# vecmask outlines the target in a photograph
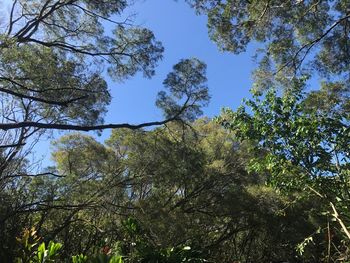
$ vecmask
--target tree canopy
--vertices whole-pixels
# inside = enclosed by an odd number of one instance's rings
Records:
[[[344,98],[349,98],[349,61],[350,57],[349,48],[349,2],[342,0],[337,1],[315,0],[272,1],[268,0],[186,0],[198,13],[208,15],[208,30],[211,38],[221,50],[237,53],[245,52],[249,45],[253,46],[256,51],[256,60],[258,66],[254,72],[254,88],[260,90],[269,89],[272,85],[286,88],[290,87],[290,80],[304,75],[310,75],[314,77],[320,77],[324,86],[330,95],[341,93]],[[328,100],[327,96],[321,99]]]
[[[154,77],[157,64],[162,58],[164,49],[151,30],[137,25],[125,14],[126,9],[134,1],[120,0],[12,0],[10,10],[1,23],[0,38],[0,261],[22,263],[64,262],[84,263],[179,263],[221,262],[225,263],[280,262],[316,263],[350,262],[350,160],[349,37],[350,1],[300,0],[286,1],[264,0],[185,0],[197,13],[207,15],[209,35],[222,51],[241,53],[253,46],[257,66],[253,72],[252,98],[248,99],[237,109],[224,108],[216,118],[200,117],[210,100],[205,63],[197,58],[182,58],[166,76],[154,103],[163,112],[163,119],[140,123],[103,123],[112,99],[108,79],[120,83],[140,73],[146,78]],[[52,163],[36,163],[33,147],[50,130],[76,131],[53,139],[51,150]],[[109,137],[103,142],[91,134],[79,133],[85,131],[98,131],[112,129]]]
[[[177,119],[187,114],[187,109],[199,111],[200,104],[210,99],[205,90],[205,65],[196,59],[180,61],[164,83],[167,87],[171,87],[173,99],[161,92],[157,103],[165,112],[167,120],[157,121],[137,125],[127,124],[115,124],[103,125],[103,116],[112,99],[103,74],[105,70],[114,81],[121,81],[134,76],[138,71],[148,78],[154,76],[156,64],[162,57],[163,48],[160,42],[156,40],[154,34],[148,29],[133,25],[129,19],[123,19],[123,10],[129,5],[128,1],[105,1],[101,2],[91,1],[43,1],[13,1],[11,12],[0,33],[1,63],[0,90],[3,98],[14,101],[3,106],[3,120],[0,126],[2,130],[26,128],[76,130],[100,130],[106,128],[128,128],[135,129],[148,126],[159,125]],[[110,32],[105,32],[103,23],[110,23],[115,28]],[[179,106],[175,99],[185,98],[185,104]],[[15,116],[9,117],[13,111]]]

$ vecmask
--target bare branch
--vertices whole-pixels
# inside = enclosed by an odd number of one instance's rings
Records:
[[[4,145],[0,145],[0,149],[11,148],[24,146],[26,143],[18,143],[14,144],[10,144]]]
[[[13,26],[16,20],[14,22],[13,18],[15,7],[17,3],[18,0],[15,0],[12,5],[11,11],[10,14],[10,20],[8,32],[7,34],[10,35],[12,31]]]
[[[48,176],[53,176],[59,178],[63,178],[66,176],[50,172],[44,172],[46,173],[30,174],[12,174],[14,175],[7,176],[4,178],[8,178],[25,177],[31,177]]]
[[[334,213],[333,214],[333,215],[339,223],[344,232],[350,241],[350,233],[348,229],[347,228],[344,223],[339,216],[339,215],[333,203],[331,202],[330,201],[330,205]]]
[[[4,92],[4,93],[8,94],[21,98],[26,99],[30,99],[35,101],[53,105],[62,106],[66,107],[70,104],[79,100],[85,99],[88,98],[88,95],[83,96],[76,98],[71,99],[66,101],[62,101],[62,102],[55,100],[49,100],[37,97],[16,92],[8,89],[2,88],[0,86],[0,92]],[[21,84],[9,79],[6,79],[16,85],[21,86],[22,88],[26,88],[22,85]],[[4,79],[5,78],[0,78],[0,79]]]
[[[27,127],[32,127],[44,129],[68,130],[83,131],[89,131],[109,129],[116,129],[125,128],[134,130],[143,128],[147,127],[163,125],[172,121],[179,120],[181,119],[177,116],[161,121],[148,122],[134,125],[129,123],[115,124],[110,124],[91,126],[85,126],[70,124],[59,124],[51,123],[29,122],[7,123],[0,123],[0,129],[5,130],[9,130]]]
[[[47,47],[55,47],[60,48],[67,51],[78,53],[91,56],[108,56],[119,55],[131,57],[133,56],[127,53],[112,51],[108,52],[94,51],[89,51],[83,48],[88,48],[86,47],[80,47],[72,45],[67,43],[55,41],[51,42],[47,42],[31,38],[26,38],[24,39],[18,40],[18,42],[25,43],[31,42],[35,43],[40,44]]]

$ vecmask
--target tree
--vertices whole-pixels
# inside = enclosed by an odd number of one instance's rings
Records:
[[[221,50],[240,53],[245,51],[250,43],[256,50],[256,57],[259,67],[254,71],[255,89],[265,90],[273,86],[288,89],[291,79],[307,74],[321,78],[328,93],[349,99],[349,62],[350,58],[349,47],[349,22],[350,17],[348,1],[340,0],[333,1],[321,0],[296,0],[290,1],[264,0],[186,0],[197,12],[208,16],[208,28],[210,37],[215,41]]]
[[[302,91],[304,82],[294,82],[295,89],[279,96],[276,90],[270,90],[263,96],[256,94],[253,99],[246,102],[249,111],[243,106],[236,111],[228,109],[224,110],[218,120],[227,128],[232,130],[240,140],[251,140],[257,142],[255,151],[265,153],[250,160],[250,170],[261,173],[267,172],[270,176],[268,182],[273,186],[286,193],[296,191],[309,198],[313,198],[324,204],[322,208],[313,211],[319,214],[324,214],[326,221],[320,225],[320,229],[327,235],[328,248],[325,252],[325,261],[342,259],[347,260],[349,256],[347,248],[350,238],[348,227],[350,223],[348,210],[349,200],[349,171],[350,155],[349,150],[350,138],[349,113],[342,111],[330,111],[326,115],[324,110],[315,108],[310,96]],[[338,224],[330,223],[331,218]]]
[[[55,143],[53,156],[56,162],[56,172],[62,177],[36,178],[31,182],[31,191],[36,198],[37,208],[30,216],[37,227],[38,233],[49,240],[53,239],[64,244],[62,254],[66,256],[82,253],[93,254],[104,246],[113,248],[118,244],[125,255],[139,257],[156,256],[159,250],[161,256],[170,253],[167,248],[181,248],[188,246],[202,257],[215,262],[231,262],[237,260],[252,262],[265,262],[281,260],[294,260],[298,257],[295,247],[306,236],[316,231],[314,224],[306,215],[309,208],[317,206],[309,200],[293,205],[294,197],[282,196],[273,189],[264,185],[264,174],[247,175],[245,164],[251,154],[247,151],[253,146],[248,144],[238,144],[232,134],[208,119],[199,119],[189,127],[175,122],[151,131],[119,129],[113,131],[111,137],[103,144],[98,143],[91,137],[79,134],[66,135]],[[132,235],[124,229],[124,221],[131,217],[137,222],[138,235]],[[318,253],[317,249],[313,249],[314,255]]]

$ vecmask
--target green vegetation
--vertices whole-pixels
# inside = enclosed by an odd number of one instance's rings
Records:
[[[209,34],[221,49],[236,53],[243,52],[251,41],[259,46],[252,97],[237,109],[225,109],[213,120],[201,116],[210,99],[207,86],[206,65],[196,58],[180,60],[163,81],[164,89],[158,93],[156,104],[164,114],[164,120],[135,124],[102,124],[111,99],[105,73],[115,80],[122,81],[140,72],[151,78],[164,49],[150,30],[123,20],[123,12],[130,2],[125,0],[14,0],[7,21],[0,31],[0,238],[0,262],[35,263],[53,262],[92,263],[142,263],[215,262],[219,263],[246,262],[350,262],[350,100],[349,83],[350,1],[196,0],[186,0],[198,12],[208,16]],[[52,142],[52,166],[38,168],[31,158],[32,148],[39,139],[49,135],[49,130],[73,130]],[[104,143],[98,142],[96,138],[76,131],[98,131],[112,128],[112,133]],[[309,79],[321,77],[320,88],[308,89]],[[115,25],[111,32],[104,32],[103,22]]]

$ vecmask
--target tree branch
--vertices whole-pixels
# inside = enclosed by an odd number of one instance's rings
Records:
[[[85,99],[89,96],[87,95],[76,98],[71,99],[66,101],[62,101],[50,100],[45,99],[29,95],[27,95],[13,91],[8,89],[2,88],[0,86],[0,92],[2,92],[8,94],[24,99],[30,99],[35,101],[53,105],[62,106],[66,107],[70,104],[77,101],[83,99]],[[26,88],[25,87],[18,83],[8,79],[11,82],[16,85],[18,85],[22,87],[22,88]],[[4,79],[5,78],[0,78],[0,79]]]
[[[8,32],[7,34],[10,35],[12,31],[13,26],[15,22],[13,19],[14,12],[15,8],[16,5],[18,0],[15,0],[12,5],[11,11],[10,14],[10,20]]]
[[[350,14],[347,14],[347,15],[339,19],[335,22],[321,35],[317,38],[307,43],[301,47],[300,47],[291,60],[288,61],[279,68],[275,73],[275,75],[280,72],[285,68],[289,66],[292,63],[294,66],[296,63],[296,61],[300,53],[305,49],[306,49],[305,53],[303,55],[299,64],[295,69],[296,70],[299,68],[312,48],[314,46],[318,43],[325,37],[336,27],[342,22],[345,21],[350,18]]]
[[[0,145],[0,149],[12,148],[24,146],[26,143],[16,143],[14,144]]]
[[[330,201],[330,205],[334,213],[333,214],[333,215],[336,219],[340,225],[344,232],[350,241],[350,233],[348,229],[347,228],[344,223],[339,216],[339,215],[333,203],[331,202]]]
[[[27,127],[29,128],[31,127],[36,128],[47,129],[66,130],[85,131],[89,131],[109,129],[116,129],[125,128],[129,129],[134,130],[146,127],[163,125],[172,121],[179,120],[181,119],[177,116],[161,121],[148,122],[139,124],[131,124],[127,123],[115,124],[108,124],[102,125],[88,126],[69,124],[42,123],[38,122],[29,122],[7,123],[0,123],[0,130],[9,130]]]

